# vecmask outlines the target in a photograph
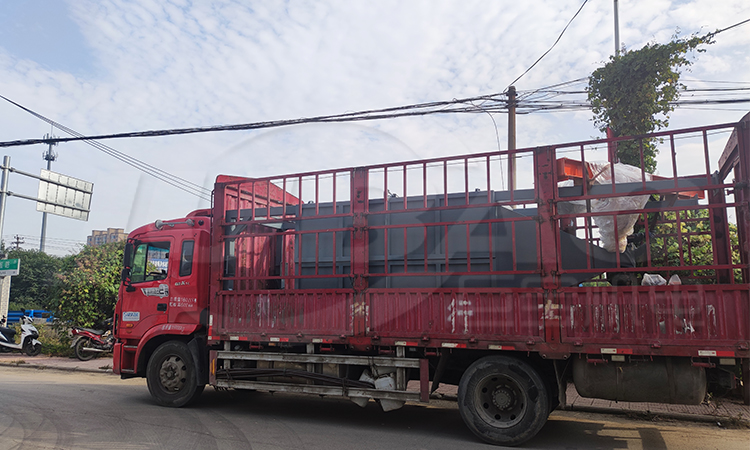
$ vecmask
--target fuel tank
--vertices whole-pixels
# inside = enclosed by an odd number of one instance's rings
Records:
[[[573,364],[573,378],[576,389],[581,397],[633,402],[647,402],[677,404],[700,404],[706,396],[707,380],[704,368],[693,366],[688,358],[656,357],[652,360],[646,361],[612,362],[594,364],[582,359],[574,359]]]

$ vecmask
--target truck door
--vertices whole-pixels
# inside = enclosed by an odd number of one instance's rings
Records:
[[[174,265],[170,273],[172,281],[168,306],[170,323],[200,323],[200,311],[205,308],[207,297],[205,288],[207,277],[207,264],[199,264],[201,249],[207,247],[204,242],[206,233],[191,232],[180,235],[173,250],[174,256]]]
[[[171,280],[170,261],[171,238],[163,239],[155,242],[136,242],[134,250],[130,287],[126,288],[122,295],[121,337],[132,339],[140,338],[150,329],[156,325],[167,322]]]

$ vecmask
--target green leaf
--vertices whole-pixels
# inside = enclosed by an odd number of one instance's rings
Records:
[[[592,107],[595,125],[604,133],[609,126],[617,136],[634,136],[654,132],[668,125],[669,113],[674,110],[673,102],[680,98],[679,68],[692,64],[684,55],[704,44],[712,44],[712,34],[703,37],[693,36],[689,39],[680,39],[676,37],[667,44],[648,44],[639,50],[623,52],[619,58],[612,57],[605,65],[595,70],[589,78],[587,94]],[[636,143],[621,142],[618,146],[618,156],[622,162],[640,167],[640,151]],[[656,168],[656,156],[658,152],[655,142],[643,141],[644,169],[653,173]]]

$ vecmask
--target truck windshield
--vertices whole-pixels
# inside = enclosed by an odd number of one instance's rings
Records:
[[[151,242],[149,243],[138,243],[134,251],[131,281],[133,283],[143,282],[166,279],[168,273],[170,242]]]

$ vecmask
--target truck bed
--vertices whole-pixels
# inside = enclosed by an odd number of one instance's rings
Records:
[[[747,358],[750,339],[750,287],[748,277],[750,138],[746,119],[739,123],[661,133],[661,178],[595,186],[585,170],[569,186],[559,183],[571,177],[557,161],[574,155],[583,168],[607,142],[595,141],[255,179],[231,179],[216,185],[213,230],[213,261],[225,261],[212,267],[211,313],[209,339],[257,342],[344,344],[360,349],[381,346],[533,351],[549,358],[566,358],[572,354],[616,354]],[[596,223],[601,219],[623,220],[634,215],[644,242],[630,244],[624,253],[605,251]],[[593,212],[591,201],[649,196],[644,208]],[[679,275],[683,284],[658,286],[638,285],[644,274]],[[525,176],[514,190],[506,168],[512,156]],[[560,206],[567,201],[589,206],[585,213],[569,214]],[[734,132],[726,146],[713,132]],[[637,284],[611,285],[616,278]]]

